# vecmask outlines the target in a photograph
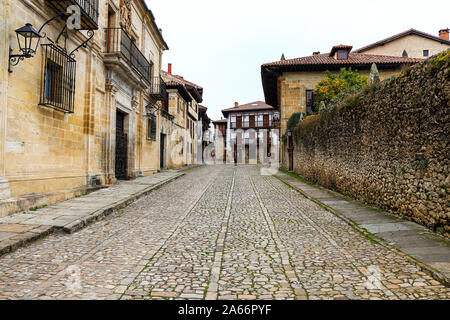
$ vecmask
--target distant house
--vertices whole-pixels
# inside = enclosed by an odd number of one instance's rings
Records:
[[[401,57],[420,58],[426,58],[446,50],[450,49],[449,32],[448,28],[439,31],[439,36],[435,36],[415,29],[410,29],[406,31],[387,38],[376,42],[354,51],[355,53],[359,53],[381,55],[385,55]]]
[[[214,121],[213,122],[215,134],[214,140],[215,146],[215,159],[226,161],[226,143],[227,123],[227,119],[223,119]]]
[[[201,150],[197,150],[197,141],[200,137],[202,133],[197,132],[197,124],[199,120],[209,124],[206,113],[206,107],[199,108],[199,103],[203,102],[203,87],[186,80],[182,76],[172,74],[172,65],[169,63],[168,72],[161,71],[161,75],[166,84],[168,105],[163,105],[162,109],[163,119],[161,123],[161,150],[163,150],[161,157],[162,168],[176,168],[185,165],[189,165],[195,162],[195,155],[201,154]],[[180,148],[179,152],[173,152],[174,148]]]
[[[333,73],[338,73],[341,68],[351,68],[354,70],[358,70],[361,75],[369,75],[371,66],[375,63],[377,65],[381,80],[385,79],[401,71],[402,68],[412,65],[424,59],[367,54],[352,52],[352,46],[344,45],[337,45],[333,47],[329,53],[321,54],[317,51],[311,56],[292,59],[285,59],[284,57],[279,61],[263,64],[261,68],[262,81],[266,103],[273,106],[281,113],[280,136],[283,137],[287,131],[287,123],[292,114],[298,112],[302,112],[308,114],[312,113],[314,102],[314,90],[317,85],[325,76],[325,72],[329,71]],[[284,161],[284,154],[285,144],[281,138],[281,161]]]
[[[273,143],[272,139],[275,138],[270,135],[270,130],[273,128],[275,108],[261,101],[256,101],[251,103],[240,105],[236,102],[234,107],[222,110],[223,115],[227,119],[226,124],[226,148],[229,160],[232,155],[234,161],[243,162],[256,163],[258,159],[257,154],[252,151],[260,152],[264,149],[262,144],[264,140],[264,132],[267,132],[266,141],[267,147],[266,152],[266,156],[270,156],[271,150]],[[252,140],[256,140],[257,150],[251,150],[249,146]],[[214,123],[219,127],[219,130],[223,131],[223,121]],[[245,150],[237,150],[239,145],[245,146]],[[242,159],[239,158],[241,154]],[[242,133],[239,133],[240,129]]]
[[[292,59],[287,59],[265,64],[261,68],[262,80],[266,103],[273,106],[281,112],[281,135],[286,134],[287,122],[291,115],[296,112],[311,113],[314,102],[314,97],[313,90],[316,86],[325,76],[325,71],[338,72],[342,68],[351,68],[354,70],[358,70],[361,75],[368,75],[373,62],[377,65],[381,79],[387,78],[397,73],[403,68],[421,61],[421,59],[354,53],[351,51],[353,46],[343,45],[336,45],[331,49],[330,53],[323,54],[315,53],[311,56]]]

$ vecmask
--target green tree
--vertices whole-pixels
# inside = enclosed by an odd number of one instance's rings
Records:
[[[329,108],[340,101],[349,94],[359,93],[363,87],[367,85],[368,81],[367,77],[360,76],[357,70],[353,71],[350,69],[342,68],[338,74],[333,74],[326,70],[326,77],[318,84],[314,90],[315,94],[315,99],[314,106],[316,111],[322,111]]]

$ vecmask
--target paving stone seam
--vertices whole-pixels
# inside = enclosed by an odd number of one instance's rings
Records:
[[[127,286],[123,293],[120,294],[119,301],[124,296],[132,284],[139,276],[150,264],[154,258],[158,255],[158,253],[167,248],[167,244],[171,238],[175,237],[180,231],[180,228],[196,206],[201,199],[214,182],[214,177],[211,176],[211,179],[201,191],[197,197],[192,201],[190,206],[186,210],[179,222],[175,225],[170,234],[164,241],[158,249],[150,251],[149,253],[154,252],[151,256],[153,256],[149,259],[144,259],[140,260],[146,260],[147,262],[140,271],[136,273],[136,274]],[[150,255],[148,254],[145,256],[147,257]]]
[[[270,182],[269,181],[269,185],[281,195],[290,205],[296,209],[303,219],[305,221],[318,232],[330,243],[337,249],[341,252],[341,253],[347,260],[349,262],[353,265],[355,271],[356,271],[361,275],[363,279],[369,280],[366,274],[363,273],[353,261],[357,261],[356,257],[355,257],[344,248],[337,243],[325,228],[320,227],[317,223],[302,213],[299,207],[295,204],[291,202],[288,198],[284,196],[280,189],[279,189]],[[382,284],[380,284],[382,290],[386,295],[386,291],[392,292]]]
[[[448,288],[450,288],[450,278],[446,276],[437,270],[426,264],[416,259],[405,253],[398,248],[390,244],[383,239],[361,227],[356,224],[355,222],[348,218],[337,210],[325,204],[319,200],[309,195],[301,189],[296,187],[289,183],[287,179],[283,178],[281,175],[288,177],[290,177],[280,172],[273,176],[278,179],[282,182],[289,186],[302,195],[306,198],[314,202],[329,212],[330,212],[345,222],[365,237],[368,237],[374,241],[379,245],[400,255],[412,263],[418,266],[420,269],[428,274]]]
[[[231,208],[234,189],[236,173],[236,170],[233,171],[233,177],[229,193],[225,215],[222,221],[222,227],[217,239],[216,243],[216,247],[214,260],[210,276],[209,283],[206,293],[206,300],[217,300],[218,294],[218,285],[222,263],[226,239],[227,232],[229,227],[229,223],[231,214]]]
[[[267,224],[271,234],[272,239],[273,239],[280,254],[282,262],[284,273],[287,279],[289,280],[292,291],[296,297],[302,300],[308,300],[308,294],[300,280],[299,276],[293,267],[291,262],[291,258],[289,253],[285,246],[283,241],[279,237],[278,232],[277,232],[273,221],[267,209],[264,204],[261,196],[257,189],[252,177],[250,177],[250,182],[252,186],[254,192],[258,200],[260,206],[263,213],[264,218]],[[286,266],[292,268],[295,278],[287,274],[286,270]],[[303,289],[296,288],[299,284]]]
[[[119,201],[95,211],[89,215],[85,216],[81,219],[72,222],[62,227],[52,226],[48,226],[49,228],[42,232],[32,235],[26,239],[16,240],[5,246],[0,249],[0,257],[9,253],[13,252],[22,247],[30,245],[33,243],[59,231],[71,234],[84,228],[122,209],[136,201],[142,197],[185,175],[187,173],[180,173],[147,188],[141,191],[131,195],[127,198]],[[36,228],[43,227],[40,225],[36,225]]]
[[[36,287],[35,290],[39,290],[41,291],[58,281],[63,277],[66,276],[67,271],[66,269],[71,265],[80,265],[86,260],[90,257],[94,255],[98,250],[106,245],[115,239],[117,235],[123,232],[124,230],[129,228],[129,225],[117,231],[101,242],[92,248],[92,249],[77,260],[76,261],[64,264],[64,268],[59,272],[52,277],[46,282]],[[160,187],[184,175],[184,174],[175,176],[164,181],[166,183],[155,185]],[[140,223],[140,221],[146,218],[150,214],[146,214],[141,217],[135,221],[135,225]],[[28,294],[24,295],[24,299],[28,299]],[[157,189],[155,188],[147,191],[153,191]],[[58,231],[55,227],[55,232]],[[61,231],[61,229],[58,230]]]
[[[178,174],[135,193],[124,199],[118,201],[112,204],[102,208],[81,219],[64,226],[61,228],[64,232],[69,233],[73,233],[80,230],[85,227],[110,215],[128,206],[141,198],[171,182],[185,175],[185,173],[180,173]]]

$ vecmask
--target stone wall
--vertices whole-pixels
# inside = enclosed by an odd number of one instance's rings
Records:
[[[287,123],[292,114],[298,112],[306,113],[306,90],[313,90],[327,74],[323,71],[310,72],[284,72],[282,77],[278,78],[278,88],[279,104],[281,107],[281,125],[280,136],[286,135]],[[380,69],[379,71],[381,80],[386,79],[396,74],[402,70],[399,68],[395,68],[391,69]],[[369,69],[359,70],[358,71],[361,76],[368,76],[370,71]],[[340,71],[330,71],[334,74],[338,74]],[[282,157],[282,161],[286,161],[286,158]],[[284,147],[283,142],[282,145]]]
[[[367,87],[361,94],[349,97],[336,108],[326,113],[308,118],[295,129],[294,171],[305,178],[318,184],[415,221],[450,237],[449,175],[450,97],[449,68],[450,50],[439,55],[412,67],[395,76],[378,84]]]

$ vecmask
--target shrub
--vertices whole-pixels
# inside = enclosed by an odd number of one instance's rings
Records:
[[[350,69],[342,68],[339,74],[335,75],[328,71],[326,73],[326,77],[318,84],[314,90],[316,95],[314,105],[316,110],[319,110],[320,113],[329,109],[336,104],[344,99],[347,95],[352,94],[359,93],[363,87],[367,86],[368,81],[367,77],[360,76],[357,70],[353,71]]]
[[[305,116],[305,114],[301,112],[297,112],[292,114],[287,123],[287,128],[292,131],[296,127],[298,123],[304,120]]]

